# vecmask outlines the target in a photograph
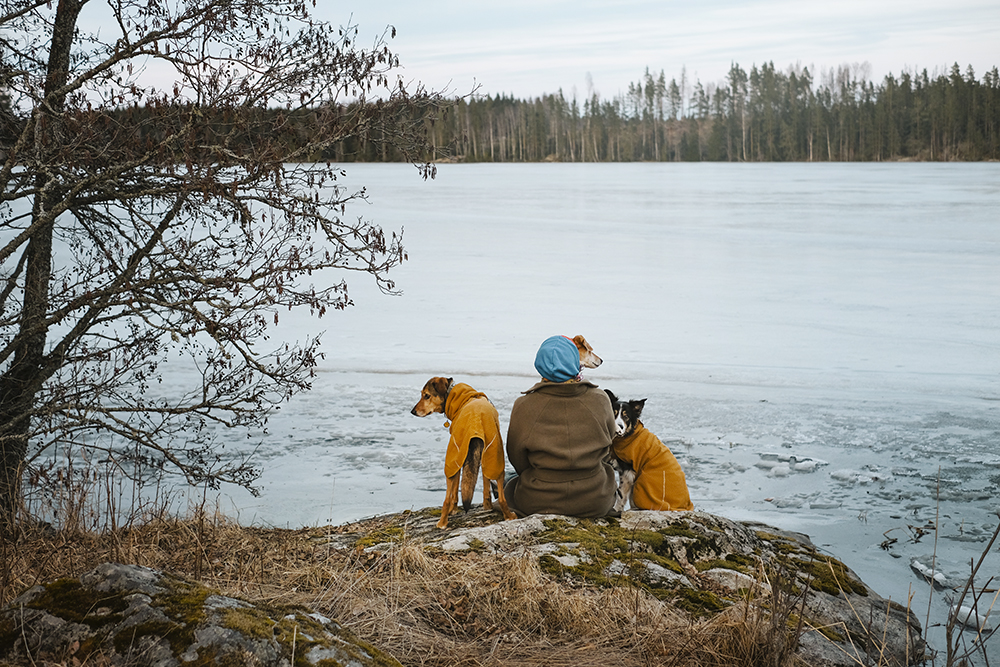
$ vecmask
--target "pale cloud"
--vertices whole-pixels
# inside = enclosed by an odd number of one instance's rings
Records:
[[[563,90],[566,95],[586,96],[589,82],[605,98],[618,94],[643,76],[645,68],[678,80],[684,67],[691,85],[697,79],[706,84],[721,82],[734,61],[746,69],[769,61],[782,70],[795,65],[808,66],[816,75],[841,65],[868,62],[873,80],[908,69],[946,70],[957,61],[963,72],[970,63],[979,77],[1000,62],[1000,3],[995,0],[843,0],[821,3],[786,0],[711,0],[695,3],[670,0],[630,0],[615,2],[567,0],[507,0],[499,2],[380,0],[356,4],[319,0],[315,8],[319,17],[336,25],[358,25],[360,46],[371,45],[391,23],[398,32],[389,45],[401,57],[403,78],[456,94],[469,93],[477,83],[482,94],[510,94],[524,98]],[[86,19],[101,27],[99,4],[88,6]],[[158,73],[157,65],[151,64],[151,74]]]
[[[614,95],[641,77],[646,66],[656,73],[664,69],[667,78],[679,77],[682,67],[705,83],[722,80],[733,61],[746,68],[769,61],[782,70],[797,63],[821,70],[868,61],[874,80],[910,68],[942,70],[957,62],[963,70],[970,63],[979,75],[1000,62],[1000,3],[964,0],[944,4],[922,0],[878,2],[855,0],[832,3],[778,1],[693,3],[640,1],[623,3],[550,1],[490,3],[427,2],[414,3],[389,0],[355,11],[354,20],[364,32],[374,34],[390,22],[399,30],[392,47],[401,55],[406,77],[420,80],[433,88],[447,87],[461,94],[478,81],[485,93],[513,93],[520,98],[576,88],[583,95],[588,71],[601,95]]]

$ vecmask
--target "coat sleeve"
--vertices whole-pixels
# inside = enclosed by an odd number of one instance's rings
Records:
[[[615,415],[610,400],[604,391],[596,388],[595,387],[592,391],[598,404],[598,412],[597,416],[603,428],[603,435],[605,436],[609,447],[616,434]]]
[[[530,427],[525,422],[529,418],[524,401],[525,397],[519,397],[515,401],[511,411],[506,442],[507,459],[515,470],[519,474],[529,467],[527,451],[525,444],[528,431]]]

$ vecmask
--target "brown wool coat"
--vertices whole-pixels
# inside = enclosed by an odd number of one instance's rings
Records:
[[[586,518],[605,516],[613,506],[616,486],[614,472],[606,460],[615,430],[614,417],[607,394],[586,380],[561,383],[539,382],[516,399],[512,408],[507,436],[507,458],[519,476],[506,484],[506,495],[512,510],[521,514],[554,513]]]
[[[446,477],[452,477],[460,471],[468,454],[469,444],[472,438],[481,438],[484,443],[481,461],[482,472],[489,479],[501,479],[504,471],[503,442],[500,431],[498,412],[485,394],[464,383],[459,383],[454,385],[449,393],[444,410],[445,416],[451,421],[450,428],[451,435],[446,455],[445,470]]]
[[[637,475],[632,492],[632,505],[640,509],[673,511],[693,509],[684,473],[673,454],[659,438],[645,428],[640,421],[631,435],[614,441],[614,452],[618,458],[632,465]]]

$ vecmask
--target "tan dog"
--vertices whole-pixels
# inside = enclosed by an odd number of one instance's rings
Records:
[[[410,413],[421,418],[433,413],[443,413],[450,421],[450,439],[446,455],[445,468],[447,483],[446,495],[437,528],[447,528],[449,514],[457,508],[459,486],[461,490],[463,507],[467,512],[471,506],[480,467],[483,475],[483,508],[492,511],[491,482],[496,485],[500,510],[506,520],[516,518],[507,505],[504,493],[504,448],[500,430],[498,412],[486,396],[464,383],[455,384],[451,378],[433,377],[423,386],[420,399]]]
[[[593,352],[593,348],[582,335],[576,335],[571,339],[578,349],[581,367],[590,368],[596,368],[601,365],[603,360]]]

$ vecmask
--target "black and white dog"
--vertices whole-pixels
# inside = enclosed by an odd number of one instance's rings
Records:
[[[626,401],[620,401],[611,390],[604,389],[611,402],[615,418],[616,432],[615,442],[632,434],[640,418],[646,399]],[[620,514],[624,507],[626,500],[631,500],[632,490],[637,474],[631,464],[618,458],[615,454],[614,440],[610,452],[610,462],[612,466],[619,474],[619,480],[614,507],[614,511]]]

